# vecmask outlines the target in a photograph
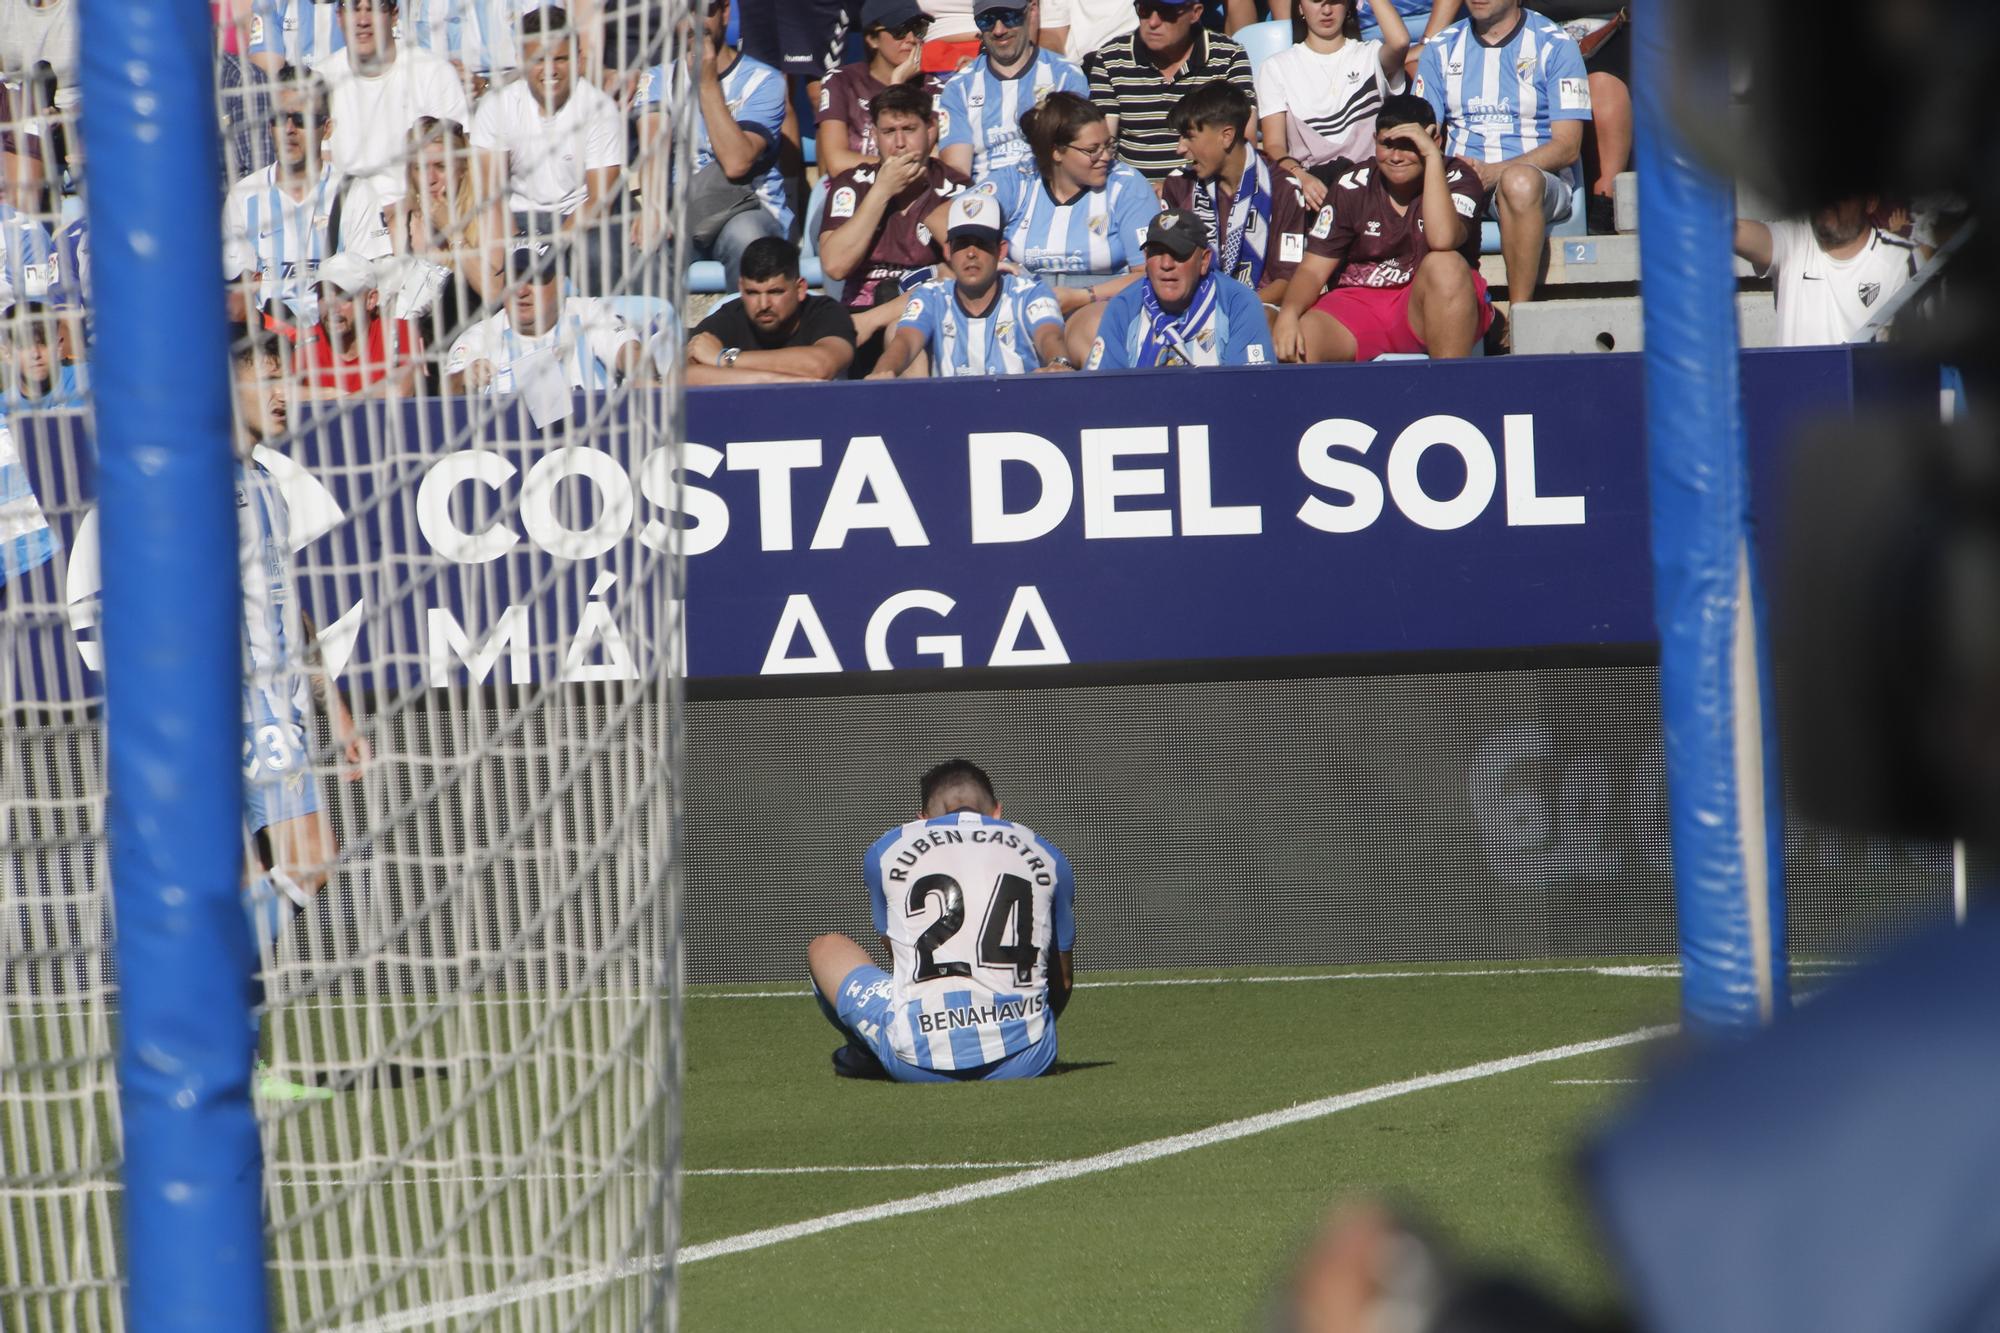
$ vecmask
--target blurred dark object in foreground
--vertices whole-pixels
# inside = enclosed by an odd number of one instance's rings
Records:
[[[1971,227],[1917,314],[1899,317],[1894,341],[1901,353],[1960,370],[1968,409],[1945,425],[1928,404],[1908,415],[1828,425],[1799,442],[1786,503],[1786,559],[1776,606],[1786,762],[1806,812],[1835,824],[1893,834],[2000,841],[2000,442],[1989,410],[2000,391],[2000,150],[1986,99],[2000,83],[2000,6],[1989,0],[1760,0],[1676,0],[1685,51],[1718,52],[1735,74],[1735,97],[1715,95],[1726,81],[1718,65],[1691,61],[1672,99],[1691,142],[1794,214],[1847,197],[1952,201],[1954,228]]]

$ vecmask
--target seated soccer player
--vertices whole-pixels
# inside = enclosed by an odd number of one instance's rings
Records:
[[[639,336],[616,312],[596,298],[564,296],[558,250],[547,242],[514,249],[508,264],[509,287],[502,310],[474,325],[452,345],[445,366],[446,392],[518,393],[527,387],[526,377],[545,371],[562,377],[571,390],[601,389],[629,376],[649,374]],[[543,353],[553,360],[552,368],[543,360]]]
[[[1213,253],[1205,223],[1191,211],[1175,209],[1162,212],[1151,221],[1145,241],[1145,280],[1116,296],[1107,306],[1085,369],[1102,370],[1177,366],[1264,365],[1273,363],[1271,338],[1263,306],[1248,286],[1212,270]]]
[[[1238,87],[1222,79],[1199,85],[1178,102],[1168,117],[1192,166],[1175,169],[1164,181],[1161,198],[1166,207],[1191,210],[1209,227],[1216,271],[1248,285],[1267,306],[1281,303],[1290,276],[1304,253],[1306,233],[1314,216],[1298,183],[1277,168],[1251,145],[1249,133],[1254,106]]]
[[[877,930],[894,971],[885,973],[853,939],[835,933],[813,939],[807,957],[820,1008],[847,1040],[833,1055],[835,1073],[851,1077],[888,1077],[901,1083],[1026,1078],[1048,1071],[1057,1053],[1056,1022],[1073,991],[1074,881],[1064,853],[1026,826],[1007,821],[988,774],[967,760],[953,759],[928,770],[920,782],[918,819],[888,831],[864,854],[862,867]]]
[[[894,322],[903,308],[900,280],[911,270],[936,264],[943,257],[942,240],[952,197],[964,190],[970,181],[932,156],[936,135],[930,96],[916,83],[891,85],[868,105],[881,160],[862,163],[832,178],[820,235],[820,260],[826,278],[842,283],[839,299],[855,318],[857,343],[865,344]]]
[[[1074,370],[1065,352],[1064,324],[1054,293],[1030,275],[1000,271],[1006,252],[998,205],[984,193],[969,193],[952,200],[946,231],[947,262],[951,276],[924,282],[910,291],[903,315],[870,379],[894,378],[907,372],[925,354],[932,374],[939,377]]]
[[[319,268],[318,320],[310,326],[298,356],[298,371],[308,398],[337,398],[364,393],[408,395],[414,391],[422,372],[421,349],[413,322],[383,318],[371,265],[354,254],[345,252],[330,257]]]
[[[1387,352],[1428,354],[1436,360],[1466,356],[1494,319],[1485,284],[1476,269],[1477,225],[1484,192],[1471,162],[1444,156],[1430,103],[1412,94],[1386,98],[1377,121],[1377,155],[1340,177],[1308,234],[1305,259],[1297,267],[1272,328],[1279,359],[1289,362],[1364,362]]]
[[[690,386],[801,383],[842,378],[855,358],[854,322],[844,308],[830,297],[809,295],[800,271],[798,247],[777,237],[765,237],[752,242],[742,253],[738,286],[740,299],[717,306],[695,329],[686,346],[686,383]]]

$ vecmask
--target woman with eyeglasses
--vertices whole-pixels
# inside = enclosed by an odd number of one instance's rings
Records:
[[[944,85],[942,76],[925,74],[920,66],[924,39],[931,22],[916,0],[867,0],[861,20],[868,58],[838,68],[822,83],[817,112],[816,144],[818,165],[828,179],[880,155],[867,109],[871,100],[889,86],[922,79],[925,90],[935,98]]]
[[[1003,214],[1011,263],[1041,279],[1055,291],[1065,322],[1069,356],[1080,365],[1094,340],[1105,303],[1143,275],[1145,232],[1161,205],[1149,182],[1132,167],[1116,159],[1115,141],[1102,111],[1084,96],[1055,91],[1021,118],[1021,128],[1033,155],[1034,171],[998,171],[979,187],[992,192]]]
[[[1317,210],[1324,202],[1335,162],[1359,162],[1374,156],[1375,119],[1385,96],[1405,90],[1404,62],[1411,43],[1408,29],[1393,0],[1364,0],[1381,29],[1381,40],[1362,40],[1354,0],[1297,0],[1298,11],[1292,19],[1294,45],[1264,61],[1256,73],[1256,92],[1264,149],[1299,185],[1308,205]]]

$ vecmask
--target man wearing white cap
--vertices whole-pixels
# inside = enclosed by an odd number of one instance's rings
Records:
[[[411,321],[382,319],[371,265],[355,253],[339,252],[321,263],[318,273],[317,317],[298,353],[297,368],[307,398],[328,399],[360,394],[412,394],[422,369],[420,339]]]
[[[1193,366],[1276,364],[1265,310],[1256,293],[1239,281],[1212,271],[1208,227],[1196,213],[1183,209],[1167,209],[1152,219],[1145,241],[1146,281],[1128,286],[1108,303],[1086,365],[1090,370]]]
[[[1064,323],[1055,294],[1036,278],[1020,274],[1002,274],[999,267],[1006,250],[999,207],[989,194],[968,192],[954,198],[948,215],[945,248],[951,275],[917,285],[871,379],[895,377],[910,369],[919,354],[928,352],[931,375],[941,377],[1075,370],[1064,352]]]

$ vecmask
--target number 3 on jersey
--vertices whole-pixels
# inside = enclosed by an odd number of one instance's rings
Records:
[[[1030,984],[1038,952],[1034,943],[1033,896],[1030,882],[1019,876],[1003,873],[994,884],[980,933],[978,960],[981,966],[1012,969],[1016,984]],[[911,885],[906,912],[913,916],[923,912],[932,896],[943,900],[940,918],[920,934],[914,944],[917,963],[913,979],[917,983],[948,976],[970,977],[971,965],[957,961],[937,962],[934,953],[965,925],[965,905],[962,887],[954,877],[942,873],[923,876]]]

